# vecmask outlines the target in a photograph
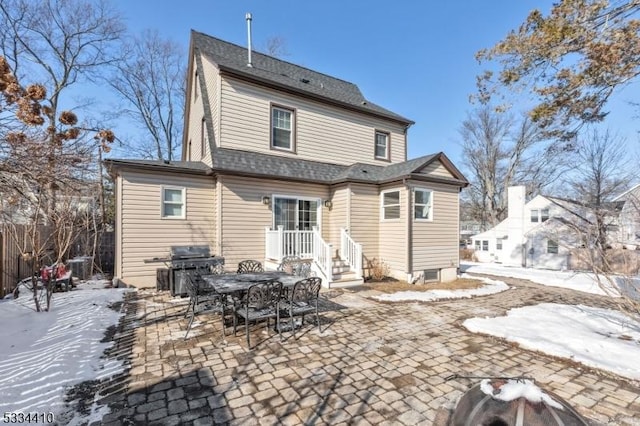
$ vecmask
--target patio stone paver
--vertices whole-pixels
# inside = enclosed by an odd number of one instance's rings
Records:
[[[122,356],[126,354],[130,365],[126,385],[108,397],[111,413],[102,418],[105,424],[232,424],[400,425],[443,424],[446,414],[477,380],[459,378],[451,380],[449,376],[531,376],[544,388],[564,398],[594,425],[637,425],[640,417],[640,383],[563,359],[523,349],[500,339],[471,333],[461,326],[463,320],[477,316],[502,316],[509,309],[526,305],[548,302],[614,307],[614,303],[602,297],[559,288],[539,286],[526,281],[495,277],[512,285],[513,289],[503,293],[475,298],[424,303],[389,304],[367,299],[371,291],[332,290],[325,293],[329,300],[343,308],[322,313],[322,332],[307,324],[294,341],[287,332],[282,343],[275,334],[257,328],[250,339],[256,347],[248,352],[243,330],[222,340],[219,316],[204,314],[197,318],[187,340],[183,339],[186,322],[182,314],[188,302],[149,290],[141,290],[127,300],[129,312],[122,324],[114,350]]]

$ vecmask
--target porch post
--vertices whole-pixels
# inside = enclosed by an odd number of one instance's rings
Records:
[[[283,257],[283,226],[279,224],[278,228],[277,241],[277,249],[278,261],[281,261]]]

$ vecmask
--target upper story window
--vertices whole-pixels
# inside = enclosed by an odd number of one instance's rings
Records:
[[[208,145],[208,135],[206,127],[206,122],[205,117],[202,117],[201,124],[201,155],[200,153],[201,158],[204,157],[205,153],[206,146]]]
[[[194,101],[197,100],[199,93],[199,87],[198,74],[196,70],[194,77]]]
[[[271,148],[294,151],[294,143],[295,115],[293,110],[277,106],[271,106]]]
[[[502,250],[503,240],[501,239],[497,239],[496,242],[496,250]]]
[[[393,219],[400,219],[400,191],[390,191],[382,193],[382,219],[386,220]]]
[[[162,187],[162,218],[169,219],[185,219],[185,188],[169,187]]]
[[[549,218],[549,209],[542,209],[541,212],[541,222],[544,222],[548,220]]]
[[[557,242],[552,240],[548,240],[547,243],[547,253],[553,254],[557,254],[558,252],[558,244]]]
[[[375,133],[375,159],[389,160],[389,141],[390,137],[389,133],[377,130]]]
[[[475,250],[480,251],[481,247],[481,241],[479,240],[475,240],[474,243]]]
[[[432,214],[433,210],[433,191],[429,190],[419,189],[414,190],[414,215],[415,219],[428,220],[432,220],[433,218]]]
[[[548,208],[546,209],[532,209],[531,212],[531,221],[532,223],[543,222],[547,221],[549,218],[549,210]]]
[[[489,249],[489,241],[487,240],[483,240],[482,243],[482,251],[488,251]]]

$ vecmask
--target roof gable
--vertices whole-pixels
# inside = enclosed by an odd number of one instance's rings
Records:
[[[192,47],[213,62],[221,71],[264,84],[274,86],[342,105],[364,112],[387,118],[407,125],[414,124],[411,120],[368,101],[362,94],[355,84],[297,65],[258,52],[252,51],[252,66],[248,66],[248,56],[246,48],[192,30]]]

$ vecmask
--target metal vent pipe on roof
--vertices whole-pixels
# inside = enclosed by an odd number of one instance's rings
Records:
[[[248,47],[248,61],[247,66],[252,67],[252,50],[251,41],[252,43],[251,26],[252,17],[251,13],[246,13],[245,17],[247,22]]]

